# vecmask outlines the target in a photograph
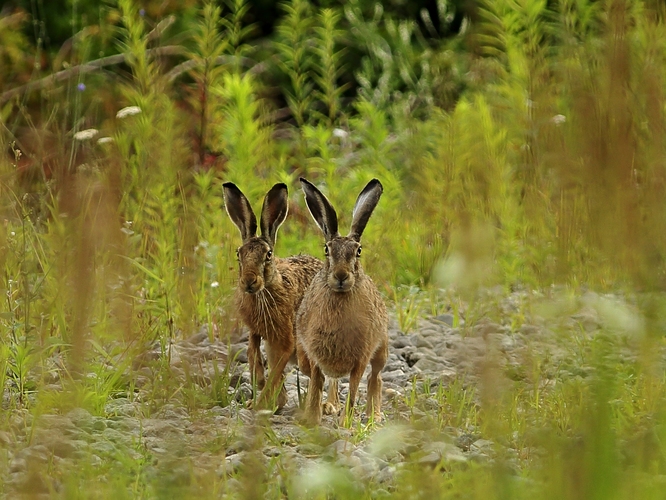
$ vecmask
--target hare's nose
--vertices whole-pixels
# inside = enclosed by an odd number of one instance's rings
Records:
[[[246,287],[245,285],[246,290],[248,293],[252,293],[256,292],[257,284],[258,280],[257,277],[253,277],[255,278],[248,279],[246,282]]]
[[[340,286],[341,285],[349,278],[349,273],[348,273],[344,271],[339,271],[334,274],[334,275]]]

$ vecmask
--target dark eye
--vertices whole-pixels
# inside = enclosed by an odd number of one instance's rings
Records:
[[[236,253],[237,258],[239,258],[240,253],[240,249],[238,249],[237,248]]]
[[[357,252],[357,256],[361,256],[362,251],[362,247],[358,247]]]
[[[271,260],[273,252],[270,250],[269,249],[266,255],[266,260],[269,261]]]
[[[327,245],[325,245],[324,248],[324,252],[327,257],[329,254],[329,249]]]

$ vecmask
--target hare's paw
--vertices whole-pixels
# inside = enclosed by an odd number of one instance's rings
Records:
[[[322,404],[322,411],[323,415],[337,415],[339,410],[338,410],[337,406],[332,403],[327,401]]]

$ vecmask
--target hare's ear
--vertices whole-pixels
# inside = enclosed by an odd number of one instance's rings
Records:
[[[370,217],[378,203],[383,191],[383,187],[379,180],[373,179],[367,184],[358,197],[353,210],[351,229],[349,237],[357,241],[359,241]]]
[[[256,235],[257,227],[256,217],[253,212],[250,204],[246,197],[234,183],[228,182],[223,184],[223,193],[226,211],[231,219],[238,228],[244,241]]]
[[[281,224],[285,221],[288,211],[288,190],[286,184],[279,183],[274,185],[266,195],[264,199],[261,215],[260,226],[262,235],[267,238],[271,245],[275,245],[277,232]]]
[[[322,231],[327,241],[339,236],[337,216],[333,207],[326,197],[311,183],[303,178],[299,178],[305,195],[306,203],[311,214],[315,221]]]

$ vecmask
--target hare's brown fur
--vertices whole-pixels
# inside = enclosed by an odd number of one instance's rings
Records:
[[[300,255],[282,259],[272,256],[278,229],[286,218],[288,209],[287,187],[283,184],[276,184],[265,197],[260,220],[261,236],[256,236],[257,221],[248,200],[233,183],[224,183],[225,206],[229,215],[241,232],[244,244],[238,249],[239,265],[239,277],[235,300],[239,316],[249,330],[248,359],[253,382],[261,391],[257,403],[257,407],[273,407],[276,403],[279,409],[286,404],[287,396],[284,386],[284,369],[289,361],[296,361],[296,344],[294,332],[295,314],[313,277],[322,268],[322,262],[312,256]],[[268,365],[270,371],[267,382],[264,373],[264,363],[260,347],[262,338],[265,342]]]
[[[324,375],[335,379],[349,375],[350,382],[346,417],[351,415],[361,377],[367,365],[371,364],[371,372],[368,379],[367,415],[377,421],[381,419],[381,372],[388,356],[388,317],[384,301],[372,280],[364,273],[360,261],[360,236],[381,194],[381,183],[372,184],[376,199],[368,202],[360,196],[357,203],[366,213],[355,209],[351,235],[343,238],[337,234],[337,218],[327,199],[305,180],[306,200],[313,216],[326,235],[327,257],[322,268],[314,277],[303,299],[296,317],[296,327],[300,368],[311,378],[306,405],[306,418],[312,423],[319,423],[321,419],[321,399]],[[318,201],[321,205],[321,211],[311,205]],[[315,197],[308,200],[308,193]]]
[[[305,254],[282,259],[278,258],[273,259],[274,264],[265,270],[264,274],[270,276],[261,291],[249,294],[243,287],[242,273],[235,295],[235,303],[241,319],[249,329],[248,360],[255,383],[259,389],[263,389],[258,401],[259,406],[270,405],[277,389],[281,386],[276,405],[281,408],[286,402],[286,392],[283,386],[283,372],[288,362],[296,362],[295,353],[296,345],[294,333],[294,312],[298,310],[304,294],[314,276],[322,266],[322,261]],[[265,341],[268,365],[271,371],[268,384],[264,389],[265,383],[263,360],[260,349],[261,339]]]

